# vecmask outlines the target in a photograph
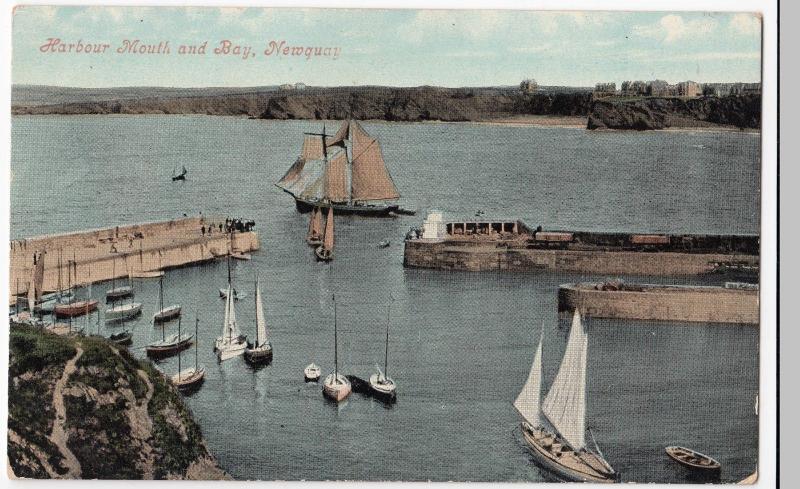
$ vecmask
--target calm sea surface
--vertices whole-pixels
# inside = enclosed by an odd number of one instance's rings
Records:
[[[453,273],[402,268],[402,238],[410,226],[419,224],[427,209],[437,208],[453,216],[471,216],[480,209],[488,216],[519,217],[533,227],[621,231],[755,234],[759,228],[759,136],[745,132],[591,132],[575,129],[449,124],[363,124],[380,142],[405,206],[421,212],[390,220],[338,217],[336,258],[331,266],[316,263],[304,241],[308,216],[297,213],[291,198],[273,186],[296,157],[305,131],[322,129],[321,123],[194,116],[43,116],[12,118],[11,238],[202,214],[254,218],[263,245],[250,262],[234,262],[235,285],[249,294],[236,307],[241,329],[254,337],[253,278],[259,274],[275,353],[272,365],[253,371],[240,357],[219,365],[211,347],[222,326],[223,306],[217,291],[226,281],[225,261],[170,271],[166,277],[166,300],[184,305],[183,327],[191,328],[199,316],[199,357],[208,374],[202,389],[187,399],[214,454],[226,470],[239,479],[318,479],[507,481],[544,479],[520,440],[519,417],[511,404],[528,375],[538,330],[544,324],[544,386],[553,380],[565,345],[569,319],[556,316],[558,283],[607,277],[553,273]],[[665,445],[683,444],[716,457],[723,465],[722,480],[739,480],[755,470],[757,450],[758,329],[750,327],[589,319],[588,423],[605,455],[626,481],[682,482],[686,475],[662,452]],[[338,406],[324,400],[319,385],[303,383],[303,367],[314,360],[326,373],[333,368],[333,295],[337,293],[340,369],[365,378],[383,361],[386,315],[392,296],[389,373],[398,384],[398,402],[391,407],[356,393]],[[144,356],[143,345],[161,334],[148,323],[157,300],[157,282],[136,280],[136,300],[145,303],[143,318],[125,325],[135,333],[134,354]],[[628,281],[715,284],[725,277],[625,277]],[[123,327],[97,325],[94,318],[77,322],[107,335]],[[171,183],[171,172],[184,164],[189,172],[187,182]],[[169,375],[177,370],[177,357],[158,364]],[[100,297],[111,284],[95,284],[92,294]],[[193,363],[194,350],[186,351],[184,362]],[[388,249],[376,247],[384,238],[392,242]]]

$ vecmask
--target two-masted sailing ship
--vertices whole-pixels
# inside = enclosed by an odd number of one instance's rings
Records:
[[[522,434],[534,457],[536,463],[560,479],[569,481],[602,483],[618,481],[618,474],[605,459],[596,443],[594,452],[587,447],[586,432],[586,385],[588,336],[582,323],[580,313],[575,310],[565,352],[556,377],[544,401],[540,403],[542,371],[542,337],[539,342],[529,376],[514,405],[525,420],[522,424]]]
[[[317,207],[334,209],[337,214],[354,214],[370,216],[386,216],[399,210],[399,205],[391,203],[401,197],[387,169],[379,142],[365,131],[357,121],[344,121],[334,136],[326,134],[323,126],[323,133],[306,133],[301,154],[287,172],[275,185],[294,197],[297,209],[302,213],[310,212]]]

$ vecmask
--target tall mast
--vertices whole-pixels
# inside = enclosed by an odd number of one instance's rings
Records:
[[[336,309],[335,294],[333,295],[334,311],[334,350],[335,358],[334,379],[334,383],[338,383],[338,349],[337,326],[337,314]]]
[[[112,260],[112,290],[115,289],[115,271],[116,257],[113,257]]]
[[[388,378],[388,353],[389,331],[391,307],[392,298],[390,301],[387,313],[386,341],[385,348],[385,359],[384,372],[384,376]]]
[[[260,344],[259,331],[258,324],[258,299],[259,301],[258,292],[258,278],[257,276],[255,281],[254,300],[255,315],[256,325],[256,342],[255,344],[257,348]]]
[[[181,351],[179,348],[178,353],[178,379],[180,382],[181,366]],[[178,332],[178,342],[180,342],[181,338],[181,321],[179,317]]]
[[[353,171],[353,162],[350,156],[347,159],[349,164],[350,174],[350,189],[348,203],[351,204],[353,203],[353,177],[352,179]],[[352,138],[350,133],[352,132],[352,120],[348,117],[347,121],[348,127],[348,131],[347,138],[351,143],[351,154],[352,152]],[[343,142],[346,156],[347,154],[347,145]]]
[[[160,306],[159,312],[162,312],[164,308],[163,299],[163,276],[162,274],[159,278],[159,308]]]
[[[58,271],[58,303],[61,303],[62,293],[62,248],[59,248]]]
[[[198,367],[198,350],[199,346],[198,331],[199,317],[196,316],[195,335],[195,373],[197,373]]]

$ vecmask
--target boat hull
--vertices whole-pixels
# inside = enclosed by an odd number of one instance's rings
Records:
[[[200,387],[200,385],[204,382],[205,374],[205,369],[203,368],[197,369],[191,368],[172,376],[171,381],[181,392],[191,391]]]
[[[163,358],[171,356],[190,347],[192,343],[191,338],[189,338],[173,345],[165,346],[150,346],[146,347],[146,353],[148,357],[155,358]]]
[[[124,332],[117,334],[113,335],[108,339],[112,342],[121,345],[132,345],[133,341],[132,333],[128,332]]]
[[[119,299],[125,298],[133,295],[133,291],[132,287],[127,286],[123,287],[120,287],[106,291],[106,301],[109,302]]]
[[[393,381],[389,384],[381,384],[378,380],[378,374],[373,374],[369,380],[369,389],[372,396],[381,400],[389,401],[391,402],[396,400],[396,386]]]
[[[229,342],[224,342],[221,338],[217,338],[214,349],[220,362],[224,361],[244,354],[247,347],[247,342],[242,338],[241,340]]]
[[[181,313],[181,306],[171,306],[160,311],[156,313],[153,317],[153,321],[157,323],[164,322],[177,318]]]
[[[107,322],[120,321],[133,318],[137,316],[141,313],[142,303],[134,303],[126,306],[113,308],[105,310],[105,319]]]
[[[325,380],[323,384],[323,395],[332,401],[339,402],[343,400],[349,396],[352,390],[352,387],[349,381],[339,374],[340,382],[338,383],[333,382],[331,378],[334,374],[330,374]]]
[[[63,318],[75,317],[87,314],[96,310],[98,305],[98,301],[93,299],[92,300],[75,302],[68,304],[56,304],[52,310],[56,317]]]
[[[244,352],[245,359],[248,363],[253,364],[266,364],[271,362],[273,355],[273,351],[271,346],[265,348],[246,348]]]
[[[613,483],[618,482],[617,473],[604,473],[594,468],[575,455],[575,452],[567,452],[556,455],[543,443],[542,438],[551,437],[555,440],[555,435],[541,428],[533,428],[523,423],[522,428],[522,434],[537,464],[560,480],[572,482]],[[599,456],[588,452],[583,452],[585,457],[599,460]]]
[[[719,473],[721,469],[721,465],[718,461],[711,457],[702,453],[683,447],[675,446],[671,446],[664,449],[669,457],[680,464],[687,469],[698,472],[712,474]]]
[[[306,213],[310,212],[316,207],[322,209],[326,209],[332,206],[336,215],[356,215],[372,217],[391,217],[389,213],[397,213],[399,210],[399,205],[395,204],[364,204],[360,205],[341,203],[330,203],[319,201],[307,201],[294,196],[297,210],[302,213]]]
[[[333,253],[331,250],[327,250],[320,246],[315,249],[315,255],[318,261],[327,262],[333,260]]]

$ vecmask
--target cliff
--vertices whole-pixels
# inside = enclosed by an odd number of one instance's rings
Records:
[[[668,97],[606,98],[593,100],[591,91],[586,89],[552,88],[534,93],[525,93],[515,88],[505,87],[449,88],[427,86],[406,88],[399,87],[360,86],[356,87],[313,87],[302,90],[282,90],[266,87],[242,88],[225,92],[220,88],[198,89],[100,89],[91,92],[69,91],[63,93],[51,91],[39,93],[31,86],[12,103],[12,114],[194,114],[234,116],[268,119],[340,120],[345,119],[401,121],[482,121],[503,120],[533,116],[586,116],[588,129],[661,129],[673,127],[719,127],[760,128],[761,99],[759,95],[689,98]],[[48,98],[65,102],[49,104],[41,103]]]
[[[700,127],[729,126],[740,128],[759,129],[761,122],[761,98],[757,95],[735,95],[725,97],[679,98],[665,98],[653,97],[622,100],[610,98],[594,100],[588,116],[587,129],[628,129],[645,130],[687,127]]]
[[[499,88],[452,88],[430,87],[399,88],[395,87],[342,87],[338,88],[310,88],[302,91],[258,90],[248,93],[203,95],[193,92],[191,96],[164,96],[63,103],[46,105],[14,103],[12,113],[17,115],[30,114],[195,114],[241,116],[268,119],[344,119],[349,117],[361,120],[419,121],[480,121],[528,115],[588,115],[592,95],[588,91],[552,92],[527,94],[515,89]]]
[[[135,360],[127,350],[99,337],[62,337],[33,328],[13,326],[10,337],[8,446],[8,463],[15,476],[26,478],[110,479],[228,479],[206,447],[200,430],[176,390],[150,362]]]

